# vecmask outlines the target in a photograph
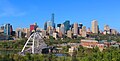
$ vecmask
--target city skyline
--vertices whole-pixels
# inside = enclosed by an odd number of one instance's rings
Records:
[[[88,0],[84,1],[75,0],[77,1],[70,0],[62,1],[63,0],[58,1],[52,0],[54,1],[48,1],[47,3],[47,0],[46,1],[42,0],[41,1],[37,0],[34,1],[30,0],[29,1],[27,0],[26,1],[22,0],[17,1],[13,0],[5,0],[0,2],[0,20],[0,25],[3,24],[9,23],[13,25],[14,30],[19,27],[25,28],[25,27],[29,28],[29,25],[35,23],[35,22],[40,26],[38,27],[43,28],[46,21],[51,20],[51,14],[54,13],[55,15],[55,20],[54,20],[56,24],[62,23],[66,21],[66,20],[70,20],[71,24],[74,23],[83,23],[83,25],[87,27],[91,27],[91,21],[95,19],[98,21],[98,24],[101,30],[103,30],[105,24],[110,26],[110,28],[117,29],[117,31],[120,31],[119,26],[119,20],[120,20],[119,16],[120,12],[119,11],[120,9],[118,8],[119,6],[120,5],[118,0],[114,1],[107,1],[109,0],[103,1],[105,0],[97,1],[93,0],[89,1]]]

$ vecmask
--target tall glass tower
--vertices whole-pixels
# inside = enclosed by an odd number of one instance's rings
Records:
[[[51,21],[52,23],[52,27],[55,28],[54,17],[54,13],[52,13]]]
[[[67,20],[63,23],[65,27],[65,28],[66,33],[70,28],[70,22],[71,21]]]

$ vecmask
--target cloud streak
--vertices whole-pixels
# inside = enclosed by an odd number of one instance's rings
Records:
[[[15,17],[22,16],[26,15],[26,12],[23,12],[18,9],[11,4],[8,0],[2,0],[4,1],[0,1],[0,9],[1,13],[0,11],[0,17],[7,17],[11,16]]]

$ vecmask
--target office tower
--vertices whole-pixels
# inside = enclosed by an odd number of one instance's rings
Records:
[[[4,26],[3,24],[0,28],[2,30],[4,30]]]
[[[81,32],[83,24],[81,22],[78,26],[78,34],[81,35]]]
[[[49,26],[48,28],[47,26],[47,31],[50,36],[54,35],[53,34],[53,27]]]
[[[22,31],[24,31],[20,28],[17,28],[16,31],[16,37],[18,38],[22,38]]]
[[[10,33],[12,34],[13,29],[11,24],[10,26]]]
[[[47,22],[45,22],[44,25],[44,30],[47,30]]]
[[[93,20],[92,23],[92,33],[94,33],[98,34],[98,22],[95,20]]]
[[[60,27],[57,27],[56,30],[59,34],[60,31]]]
[[[109,25],[104,25],[104,34],[111,34],[111,33]]]
[[[12,27],[11,29],[12,25],[8,24],[5,24],[4,29],[4,34],[7,35],[11,35]]]
[[[78,35],[78,23],[74,23],[74,35]]]
[[[74,24],[71,24],[71,31],[74,27]]]
[[[35,25],[30,25],[30,32],[36,31],[35,30]]]
[[[82,37],[86,37],[86,26],[83,26],[82,29]]]
[[[69,30],[67,32],[67,37],[72,38],[72,32],[73,31]]]
[[[54,13],[52,13],[52,19],[51,17],[52,27],[55,29],[54,17]]]
[[[57,27],[60,27],[61,25],[62,24],[57,24]]]
[[[60,31],[63,33],[61,34],[65,34],[65,29],[64,24],[61,24]]]
[[[80,30],[81,29],[82,29],[83,24],[81,22],[79,25]]]
[[[70,28],[70,21],[68,20],[63,23],[65,28],[65,32],[67,32]]]
[[[30,32],[32,32],[36,31],[37,27],[38,27],[37,24],[38,23],[33,23],[35,24],[30,25]]]
[[[3,33],[4,31],[4,26],[1,26],[0,29],[0,33]]]
[[[47,21],[47,27],[52,27],[52,22],[51,21]]]
[[[25,37],[28,38],[30,35],[30,29],[28,28],[24,28],[23,32],[25,33]]]
[[[74,28],[71,29],[72,33],[74,33]]]
[[[109,25],[104,25],[104,31],[110,31],[110,29]]]
[[[89,34],[91,33],[91,29],[89,27],[87,30],[88,35]]]

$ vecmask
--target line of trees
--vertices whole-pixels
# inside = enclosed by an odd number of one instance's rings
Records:
[[[54,54],[31,54],[27,53],[25,56],[17,55],[19,54],[14,54],[0,55],[0,61],[120,61],[120,49],[112,47],[106,49],[101,52],[99,50],[97,47],[92,49],[85,48],[81,47],[80,48],[79,46],[78,51],[75,52],[76,54],[72,56],[57,56]]]

